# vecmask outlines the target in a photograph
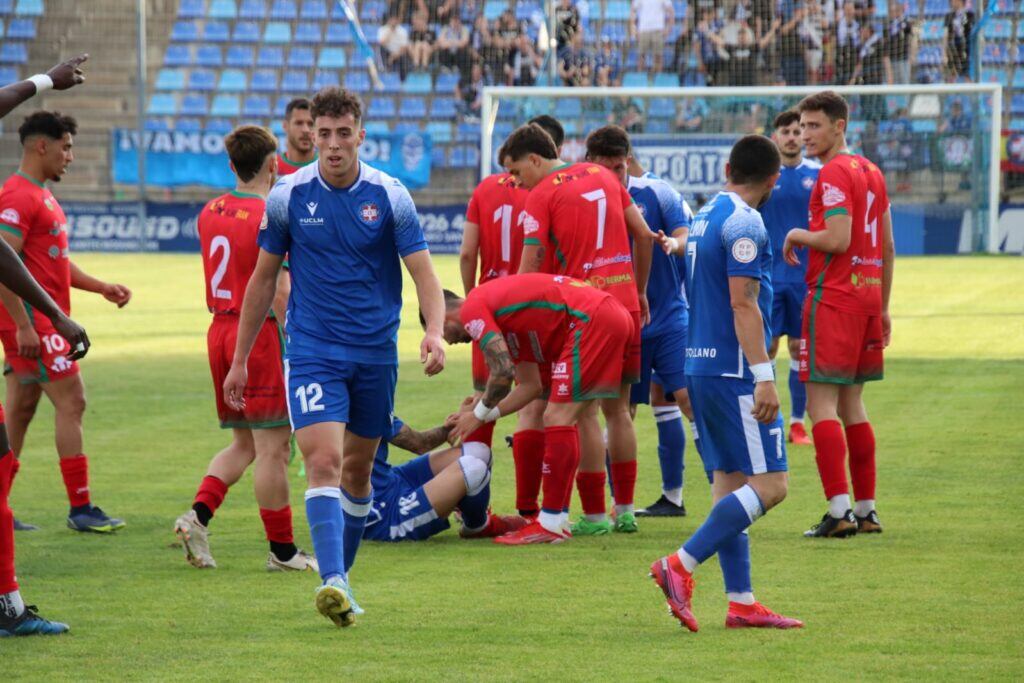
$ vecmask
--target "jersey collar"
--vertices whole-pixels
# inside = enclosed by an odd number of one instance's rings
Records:
[[[355,190],[363,182],[366,168],[362,161],[358,160],[359,171],[355,180],[352,184],[347,187],[341,188],[336,187],[327,182],[322,176],[319,164],[316,167],[316,175],[318,180],[323,188],[331,192],[336,192],[349,193]]]
[[[19,170],[15,174],[27,180],[41,189],[45,189],[45,185],[34,178],[31,177]]]
[[[228,193],[236,198],[249,199],[258,199],[263,200],[264,198],[257,194],[251,193],[241,192],[237,190],[232,190]]]

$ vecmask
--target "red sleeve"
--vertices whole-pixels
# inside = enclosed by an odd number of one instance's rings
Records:
[[[844,163],[829,163],[824,166],[820,173],[819,180],[822,196],[822,203],[824,211],[823,220],[835,215],[847,215],[852,216],[853,202],[853,185],[849,170]]]
[[[890,208],[890,202],[887,191],[887,187],[883,173],[876,167],[875,172],[878,188],[878,195],[880,199],[880,213],[883,213]]]
[[[618,185],[620,189],[620,196],[623,210],[630,206],[633,202],[632,198],[628,191],[627,187],[623,185],[619,181]]]
[[[481,349],[496,335],[500,337],[502,333],[491,312],[485,304],[483,295],[479,293],[481,288],[476,288],[470,292],[462,306],[460,313],[460,319],[473,341],[478,343]]]
[[[473,192],[467,208],[466,220],[480,226],[479,209],[479,197],[483,183],[481,183],[475,188]]]
[[[27,192],[7,192],[0,193],[0,229],[14,234],[24,239],[28,235],[37,212],[38,206],[37,197]]]
[[[551,226],[550,215],[550,195],[539,190],[535,189],[528,194],[525,205],[523,223],[524,246],[539,246],[547,248],[550,241],[549,235]]]

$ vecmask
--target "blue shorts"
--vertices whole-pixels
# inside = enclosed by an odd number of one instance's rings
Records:
[[[348,430],[363,438],[375,438],[390,435],[395,386],[397,381],[397,365],[377,365],[304,357],[293,357],[285,360],[285,381],[287,388],[289,415],[293,431],[314,424],[326,422],[346,422]]]
[[[669,332],[650,338],[642,339],[641,350],[640,378],[638,383],[632,385],[630,400],[632,404],[649,404],[652,372],[657,372],[657,380],[667,394],[685,387],[685,370],[687,330],[684,326],[677,332]]]
[[[726,473],[740,471],[748,476],[769,472],[783,472],[788,470],[783,424],[781,413],[771,424],[760,424],[751,414],[753,403],[753,385],[751,381],[738,378],[687,376],[687,384],[701,446],[699,450],[707,474],[720,469]]]
[[[430,467],[429,454],[419,456],[391,470],[391,482],[382,490],[374,490],[374,498],[363,535],[363,539],[394,542],[405,540],[424,540],[449,528],[448,519],[438,517],[426,495],[423,486],[434,477]]]
[[[792,282],[790,283],[780,283],[774,288],[772,306],[771,328],[773,337],[779,337],[785,335],[791,338],[800,339],[802,332],[802,311],[807,292],[807,284]]]

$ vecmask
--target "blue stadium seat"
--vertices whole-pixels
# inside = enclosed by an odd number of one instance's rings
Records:
[[[501,121],[495,123],[493,135],[493,140],[504,140],[511,134],[514,129],[513,124],[506,122],[499,122]]]
[[[473,168],[479,165],[479,150],[474,146],[460,146],[453,147],[451,155],[451,166],[457,168]]]
[[[163,115],[168,115],[172,116],[177,113],[177,103],[174,95],[163,93],[157,93],[151,96],[147,112],[148,114],[156,116]]]
[[[288,67],[303,68],[312,68],[316,62],[313,49],[309,47],[292,47],[289,53],[288,62]]]
[[[178,11],[178,18],[184,19],[191,18],[201,18],[205,16],[205,0],[181,0]]]
[[[650,118],[672,118],[675,114],[675,105],[673,100],[669,98],[660,97],[651,99],[648,111]],[[675,84],[678,85],[678,79]]]
[[[1012,15],[1015,13],[1014,0],[996,0],[995,5],[995,14],[998,16],[1003,16]]]
[[[1018,67],[1024,65],[1024,50],[1019,46],[1016,52],[1015,63]]]
[[[0,67],[0,87],[16,82],[21,80],[16,67]]]
[[[430,118],[437,120],[452,120],[456,115],[455,99],[452,97],[434,97],[431,104],[430,113]]]
[[[216,83],[216,75],[212,70],[206,69],[193,69],[189,75],[188,82],[188,90],[193,91],[211,91],[215,89]]]
[[[484,6],[484,15],[488,21],[495,21],[509,8],[507,0],[488,0]]]
[[[1015,72],[1012,83],[1014,89],[1024,89],[1024,69],[1018,68]]]
[[[307,20],[314,20],[318,21],[328,19],[328,14],[326,4],[323,0],[303,0],[300,13],[301,18]]]
[[[554,116],[559,119],[572,118],[582,116],[582,104],[578,98],[558,98],[556,101]]]
[[[268,22],[263,35],[263,39],[265,43],[290,43],[292,40],[290,24],[284,22]]]
[[[937,122],[933,119],[915,119],[911,121],[911,130],[916,133],[933,133],[937,132]]]
[[[340,84],[338,72],[333,70],[317,70],[314,75],[312,88],[315,92],[327,87],[338,87]]]
[[[400,121],[394,127],[393,133],[404,135],[411,133],[420,133],[422,127],[420,122]]]
[[[156,90],[181,91],[185,89],[185,74],[183,70],[179,69],[175,69],[161,68],[158,73],[155,85]]]
[[[279,96],[276,101],[273,115],[279,118],[283,118],[288,104],[292,98],[291,96]]]
[[[433,84],[431,76],[428,72],[413,72],[408,74],[403,84],[402,91],[406,93],[423,94],[429,94],[433,89]]]
[[[661,72],[654,75],[653,87],[666,88],[679,87],[678,75],[675,73],[669,73]]]
[[[232,95],[221,94],[214,97],[210,112],[211,115],[229,117],[238,116],[241,110],[238,96]]]
[[[387,14],[387,7],[386,3],[380,0],[364,0],[361,8],[359,17],[362,22],[367,22],[379,24],[383,22]]]
[[[187,19],[182,21],[176,21],[172,27],[171,40],[179,42],[193,42],[198,40],[199,36],[198,25],[194,22]]]
[[[331,22],[328,27],[325,38],[325,43],[330,44],[351,44],[353,40],[350,28],[346,24],[338,22]]]
[[[165,118],[147,118],[144,125],[146,131],[154,131],[152,132],[166,131],[170,130],[170,126]]]
[[[980,82],[989,83],[997,83],[1003,85],[1004,88],[1010,86],[1010,79],[1008,69],[1002,68],[989,68],[987,67],[982,69],[982,74]]]
[[[255,43],[260,41],[260,32],[259,27],[255,22],[249,21],[240,21],[235,24],[233,36],[233,41],[237,43]]]
[[[23,18],[21,19],[12,19],[7,27],[6,36],[9,39],[26,40],[34,40],[37,34],[36,27],[36,20],[29,18]]]
[[[458,74],[445,71],[442,71],[438,76],[436,84],[435,92],[443,94],[449,93],[453,93],[460,79]]]
[[[1016,35],[1018,41],[1024,40],[1024,6],[1022,6],[1022,18],[1018,22],[1017,26]],[[1018,55],[1021,51],[1018,46]],[[1024,2],[1024,0],[1021,1]]]
[[[0,0],[0,15],[8,15],[14,13],[15,0]]]
[[[204,128],[206,132],[225,134],[229,133],[234,128],[232,121],[226,118],[212,118],[208,119]]]
[[[1017,132],[1024,132],[1024,118],[1013,118],[1009,125],[1010,130]]]
[[[43,0],[18,0],[15,11],[15,15],[28,16],[42,16],[44,13],[44,9]]]
[[[1013,32],[1012,21],[1005,19],[990,19],[983,29],[983,34],[986,39],[993,40],[999,40],[1012,38]]]
[[[251,47],[236,45],[232,45],[228,47],[225,60],[225,64],[232,67],[251,68],[254,64],[254,53]]]
[[[283,128],[283,122],[279,120],[275,119],[271,121],[270,128],[271,132],[280,139],[285,137],[285,132]]]
[[[479,124],[469,123],[461,123],[457,125],[456,138],[457,142],[468,142],[472,143],[479,142],[480,138],[480,128]]]
[[[181,104],[180,113],[187,116],[203,116],[207,115],[208,109],[208,100],[206,95],[194,94],[186,94],[182,100]]]
[[[294,37],[294,42],[299,43],[303,43],[318,44],[322,42],[323,38],[319,24],[310,22],[303,22],[297,25]]]
[[[339,48],[332,48],[329,47],[321,49],[317,62],[317,67],[324,68],[340,69],[345,67],[347,62],[346,55],[343,49]]]
[[[432,141],[435,145],[449,143],[452,139],[452,128],[450,122],[432,121],[426,125],[426,131],[430,136]]]
[[[196,48],[194,64],[205,67],[220,67],[223,62],[223,56],[221,48],[215,45],[200,45]]]
[[[1003,43],[986,43],[982,55],[982,65],[991,65],[993,64],[1000,65],[1009,63],[1009,52],[1007,44]]]
[[[284,73],[281,85],[281,90],[285,92],[296,93],[308,93],[309,87],[308,72],[303,70],[289,70]]]
[[[649,86],[648,77],[645,72],[628,72],[623,75],[622,86],[625,87],[645,87]]]
[[[376,95],[372,98],[368,112],[368,117],[372,119],[393,119],[396,115],[395,103],[393,97]],[[346,75],[346,87],[348,87],[347,83],[351,73]]]
[[[401,109],[399,113],[401,118],[410,119],[422,119],[427,117],[427,110],[425,98],[416,96],[408,96],[403,99]]]
[[[922,41],[927,42],[942,41],[945,31],[942,20],[926,20],[921,25],[921,37]]]
[[[242,111],[243,116],[250,117],[271,117],[271,111],[269,98],[265,96],[247,96],[243,102]]]
[[[431,148],[431,166],[434,168],[442,168],[447,165],[446,156],[446,148],[442,146],[435,141],[435,142]]]
[[[5,42],[0,45],[0,63],[11,64],[25,64],[28,60],[28,53],[25,43],[15,42]]]
[[[379,40],[378,36],[379,36],[380,25],[376,24],[362,24],[363,32],[366,39],[369,44],[374,45],[378,44]]]
[[[671,121],[667,119],[651,119],[646,122],[645,132],[649,134],[669,134],[671,131]]]
[[[874,19],[879,20],[884,20],[888,18],[888,8],[887,3],[876,3],[874,11]]]
[[[164,66],[171,67],[187,66],[191,64],[192,57],[189,47],[185,45],[175,44],[169,44],[164,56]]]
[[[535,13],[541,11],[540,5],[535,2],[514,2],[515,8],[514,8],[516,20],[520,22],[530,21]]]
[[[387,121],[377,120],[365,122],[365,128],[368,135],[386,135],[390,133],[390,125]]]
[[[248,87],[247,78],[246,73],[238,69],[225,69],[220,76],[218,86],[218,90],[224,92],[244,92]]]
[[[295,0],[273,0],[270,12],[270,18],[277,20],[292,20],[298,18],[298,13]]]
[[[185,132],[200,132],[203,128],[200,119],[195,117],[179,117],[174,120],[174,130]]]
[[[616,21],[628,21],[630,12],[630,6],[628,2],[624,2],[620,0],[609,0],[605,8],[605,12],[604,16],[605,20]]]
[[[402,89],[402,82],[398,73],[392,72],[387,72],[380,74],[381,88],[381,92],[392,95],[400,93]]]
[[[257,55],[257,66],[262,67],[280,67],[284,65],[284,57],[283,48],[272,46],[265,46],[259,48]]]
[[[1024,94],[1017,94],[1012,96],[1010,107],[1011,113],[1015,116],[1024,115]]]
[[[364,93],[370,90],[371,84],[368,74],[364,71],[349,70],[344,77],[344,87],[358,93]]]
[[[263,19],[267,17],[266,8],[266,0],[242,0],[239,8],[238,17],[242,19]]]
[[[230,31],[227,23],[219,21],[207,21],[204,28],[203,35],[204,40],[211,42],[228,42],[230,39]]]
[[[208,16],[215,19],[234,19],[237,15],[237,8],[234,0],[211,0]]]
[[[924,15],[929,17],[942,16],[946,14],[949,11],[950,7],[948,0],[925,0],[923,11]]]
[[[250,88],[256,92],[276,92],[278,89],[278,75],[276,70],[268,69],[259,69],[253,72]]]

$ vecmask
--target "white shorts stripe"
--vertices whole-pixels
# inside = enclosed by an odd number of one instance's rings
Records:
[[[437,512],[431,509],[413,518],[406,520],[398,525],[392,525],[390,528],[390,536],[392,539],[399,538],[403,538],[417,528],[429,523],[438,518]]]
[[[765,453],[758,422],[751,413],[754,405],[754,398],[752,394],[737,396],[746,443],[752,474],[759,474],[767,472]]]
[[[290,366],[288,359],[284,359],[284,377],[286,406],[288,411],[289,420],[292,432],[294,433],[295,429],[295,424],[292,415],[290,396],[290,386],[289,382]]]

